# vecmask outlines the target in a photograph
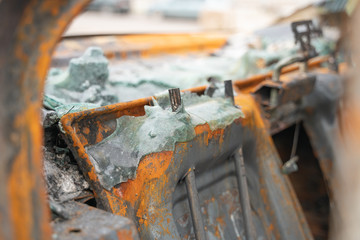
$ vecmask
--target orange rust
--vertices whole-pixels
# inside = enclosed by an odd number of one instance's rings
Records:
[[[168,176],[176,176],[176,170],[179,167],[174,164],[180,164],[172,161],[173,154],[172,150],[167,152],[153,153],[143,157],[138,166],[136,178],[123,183],[109,191],[101,189],[96,193],[106,200],[110,211],[116,214],[129,217],[137,220],[139,225],[139,232],[155,224],[162,229],[164,233],[171,234],[167,227],[172,215],[166,208],[161,207],[154,212],[149,210],[149,205],[158,206],[164,206],[164,199],[169,199],[172,193],[169,187],[170,181]],[[66,115],[61,119],[61,123],[65,132],[71,140],[71,145],[76,152],[79,158],[79,165],[86,165],[90,166],[85,172],[90,180],[94,183],[99,183],[94,168],[85,151],[84,145],[88,144],[86,137],[93,129],[87,130],[88,126],[85,124],[90,121],[95,121],[96,129],[96,142],[102,141],[103,137],[102,132],[111,131],[103,126],[101,122],[118,118],[124,115],[140,116],[144,114],[144,106],[150,104],[152,98],[145,98],[130,102],[121,103],[76,113],[71,113]],[[273,155],[277,154],[270,135],[267,132],[267,128],[261,115],[260,109],[254,98],[248,94],[239,94],[235,99],[235,104],[240,106],[246,118],[237,119],[236,122],[241,124],[255,134],[258,146],[263,147]],[[214,139],[221,144],[223,141],[224,130],[222,129],[211,131],[208,123],[194,127],[197,137],[201,136],[201,144],[208,145],[210,139]],[[304,218],[301,213],[301,210],[297,204],[295,195],[287,178],[280,179],[277,175],[273,175],[273,180],[285,186],[284,191],[290,191],[290,196],[284,200],[287,205],[292,205],[295,199],[295,206],[300,222],[304,222]],[[260,179],[261,187],[260,192],[266,207],[266,211],[275,218],[273,211],[270,207],[267,190],[263,179],[261,176]],[[256,82],[263,81],[265,74],[262,77],[249,79],[246,84],[243,85],[239,82],[234,83],[241,88],[250,89]],[[179,154],[185,154],[190,144],[186,143],[177,143],[176,146]],[[277,163],[270,164],[264,160],[259,163],[264,168],[268,168],[275,169],[280,167]],[[271,226],[268,231],[268,235],[273,234],[279,238],[278,226]],[[192,89],[193,92],[201,93],[205,90],[204,86]],[[285,70],[288,71],[296,69],[296,66]],[[313,64],[319,64],[321,60],[317,60]],[[260,155],[260,150],[256,155]],[[179,178],[183,176],[177,176]]]
[[[9,183],[8,194],[11,200],[10,205],[12,215],[11,218],[14,223],[13,226],[15,235],[17,239],[27,239],[31,234],[31,230],[34,223],[30,215],[34,215],[36,210],[32,204],[31,196],[33,191],[40,187],[38,180],[35,176],[34,171],[42,168],[42,155],[40,151],[30,151],[30,157],[27,149],[31,149],[31,144],[36,143],[40,145],[42,141],[41,128],[39,124],[37,124],[40,120],[38,115],[34,114],[39,107],[37,103],[31,103],[23,114],[16,117],[15,123],[15,127],[24,129],[21,133],[20,139],[15,140],[20,142],[22,147],[20,151],[15,159],[10,176]],[[44,205],[46,204],[45,198],[45,194],[41,193],[38,200]],[[48,219],[48,213],[46,210],[42,218]],[[45,234],[49,234],[50,229],[44,228]],[[27,159],[27,158],[34,159],[30,164]],[[31,137],[29,140],[27,136],[27,130]],[[18,187],[20,183],[21,188]]]
[[[88,127],[84,127],[82,130],[84,134],[89,134],[90,133],[90,129]]]
[[[271,223],[270,223],[266,230],[267,231],[267,235],[270,236],[274,230],[274,225]]]
[[[14,224],[13,225],[15,237],[17,239],[27,239],[31,234],[31,229],[33,224],[31,216],[35,210],[31,205],[31,200],[29,197],[34,184],[34,180],[30,171],[29,173],[29,166],[26,160],[26,149],[22,147],[22,149],[18,156],[15,160],[8,184],[9,184],[8,195],[12,200],[9,207],[11,210],[11,220]],[[24,147],[30,147],[26,145],[26,140],[22,139],[22,143],[25,143]],[[19,184],[21,184],[22,191],[19,191]],[[30,213],[24,215],[23,213]]]
[[[137,177],[133,180],[129,180],[126,182],[121,184],[118,188],[114,189],[114,193],[121,197],[121,199],[129,202],[133,207],[135,202],[139,199],[140,195],[144,195],[143,191],[147,182],[149,182],[154,179],[159,179],[164,177],[164,172],[168,169],[172,156],[173,152],[161,152],[159,153],[153,153],[146,156],[141,160],[137,169]]]
[[[157,206],[162,206],[165,199],[171,196],[172,192],[168,190],[164,192],[165,189],[171,189],[168,184],[174,184],[169,181],[168,177],[173,176],[178,168],[171,160],[174,152],[167,152],[153,153],[146,156],[141,160],[137,169],[137,177],[133,180],[129,180],[112,189],[112,192],[104,191],[110,208],[113,213],[129,217],[136,216],[141,230],[155,224],[164,230],[162,232],[170,234],[167,223],[173,215],[165,209],[161,208],[154,212],[149,212],[149,204]],[[201,140],[206,145],[209,139],[214,138],[219,139],[223,134],[223,130],[210,131],[208,124],[204,124],[194,128],[198,135],[204,132],[207,132]],[[184,154],[189,144],[187,143],[177,143],[179,154]],[[67,121],[61,120],[65,131],[75,131]],[[90,164],[91,164],[82,147],[76,150],[84,154],[83,159]],[[98,181],[93,166],[90,170],[94,181]],[[76,135],[73,135],[74,145],[81,144]]]
[[[219,239],[221,238],[220,231],[219,232],[219,228],[216,224],[214,227],[215,231],[214,235]]]
[[[32,0],[21,2],[22,6],[16,6],[16,11],[9,13],[14,16],[11,21],[17,23],[14,33],[14,40],[11,51],[12,55],[7,60],[12,66],[2,66],[9,72],[8,89],[18,92],[17,106],[18,110],[17,115],[8,117],[13,119],[13,126],[7,126],[13,130],[11,135],[6,137],[13,146],[20,146],[17,155],[4,161],[9,161],[11,168],[5,190],[2,194],[9,200],[9,217],[4,213],[1,217],[7,220],[11,228],[7,236],[16,239],[48,239],[51,235],[51,230],[49,224],[49,215],[44,188],[41,180],[42,158],[41,146],[42,142],[42,129],[40,125],[41,93],[43,89],[45,76],[49,66],[51,54],[58,40],[68,24],[81,10],[89,1],[77,1],[76,3],[68,1],[54,1]],[[2,7],[11,6],[11,1],[5,1]],[[0,229],[0,238],[6,238],[3,233]],[[39,18],[43,19],[40,23]]]
[[[226,224],[223,218],[221,217],[217,217],[216,220],[221,226],[225,226]]]
[[[105,195],[109,204],[111,211],[117,214],[130,217],[136,216],[141,231],[150,226],[156,224],[163,229],[164,233],[169,233],[169,229],[167,229],[167,223],[171,217],[171,212],[167,212],[166,209],[161,209],[155,212],[150,213],[148,207],[150,203],[156,206],[162,206],[166,195],[170,196],[171,192],[162,192],[169,183],[169,171],[176,169],[171,162],[173,152],[161,152],[147,155],[141,160],[137,169],[137,177],[133,180],[129,180],[118,187],[113,188],[111,192],[106,191]],[[239,120],[244,126],[257,131],[267,132],[257,104],[251,95],[240,94],[235,99],[235,103],[241,107],[245,115],[244,119]],[[211,131],[208,124],[195,126],[195,133],[198,136],[205,132],[209,133],[202,136],[201,141],[207,146],[209,139],[216,138],[219,142],[224,133],[224,130]],[[74,113],[66,115],[61,121],[66,132],[75,130],[71,127],[72,117],[80,118],[80,114],[84,114],[84,112],[80,113]],[[111,109],[115,108],[119,111],[126,111],[125,107],[139,106],[131,102],[119,107],[123,104],[118,104]],[[270,135],[265,134],[258,136],[266,139],[261,139],[260,144],[265,141],[272,143]],[[83,147],[77,149],[86,161],[91,165]],[[98,181],[93,166],[88,174],[94,181]],[[261,192],[263,200],[267,202],[267,190],[262,187]],[[81,144],[76,134],[72,134],[74,145]],[[93,115],[97,116],[99,111],[87,110],[85,114]],[[177,143],[182,149],[186,149],[189,145],[186,143]],[[272,211],[267,203],[266,207],[268,212]],[[111,113],[117,117],[119,114],[114,111]],[[179,154],[185,153],[187,151],[180,151]],[[99,109],[104,112],[108,109]],[[129,108],[127,112],[132,112]],[[277,235],[276,230],[273,234]]]
[[[121,55],[121,59],[125,59],[136,54],[144,58],[164,54],[173,54],[184,55],[192,52],[195,53],[207,55],[211,53],[225,45],[228,38],[228,34],[203,33],[191,34],[142,34],[122,36],[104,36],[86,37],[66,38],[60,43],[61,49],[55,52],[55,58],[68,58],[73,51],[83,52],[88,47],[95,45],[102,48],[105,56],[111,59]]]
[[[220,136],[223,136],[224,130],[225,129],[218,129],[214,131],[211,131],[209,126],[206,122],[206,124],[199,125],[194,128],[196,135],[200,135],[205,132],[209,133],[208,134],[208,136],[204,138],[206,146],[208,146],[208,142],[209,140],[215,138],[213,139],[219,140],[219,147],[221,147],[221,143],[222,145],[224,139]]]
[[[166,209],[162,208],[155,212],[149,212],[149,204],[157,206],[163,206],[166,196],[171,196],[171,192],[163,192],[164,189],[168,189],[170,183],[168,177],[170,176],[169,171],[175,171],[176,167],[172,161],[173,151],[149,154],[141,160],[137,169],[137,177],[133,180],[129,180],[117,187],[113,188],[110,192],[104,190],[106,198],[113,213],[129,217],[136,217],[139,224],[139,232],[155,224],[161,228],[164,233],[170,233],[167,223],[172,216]],[[260,135],[256,134],[260,145],[266,142],[270,143],[271,147],[275,151],[270,135],[266,133],[266,127],[261,116],[258,105],[251,95],[239,94],[235,99],[235,103],[241,107],[246,117],[240,120],[243,126],[247,127],[253,131],[262,133]],[[208,124],[195,126],[195,132],[198,137],[205,132],[209,133],[202,136],[201,142],[207,146],[209,139],[214,138],[220,141],[224,133],[223,130],[210,131]],[[127,107],[140,107],[136,104],[147,102],[142,100],[135,103],[127,103],[120,108],[118,104],[112,108],[124,112],[124,111],[131,112],[131,109],[124,109]],[[80,148],[76,150],[85,155],[81,158],[91,164],[78,138],[75,134],[71,136],[74,141],[74,145],[79,144]],[[69,115],[61,120],[65,131],[75,131],[71,126],[72,120]],[[260,190],[263,200],[266,204],[266,211],[271,214],[272,210],[267,203],[268,199],[268,193],[266,188],[262,187]],[[179,154],[185,153],[186,149],[189,145],[186,143],[177,143],[180,148]],[[98,181],[93,166],[87,175],[92,176],[92,181]],[[90,110],[85,113],[91,115],[98,115],[98,111],[92,111]],[[276,236],[280,236],[276,229],[271,227],[271,232]],[[81,119],[80,113],[70,114]],[[113,117],[120,115],[113,110]],[[274,176],[275,181],[283,182],[275,176]],[[293,199],[286,199],[290,205]],[[270,168],[275,168],[280,166],[271,165]],[[260,183],[264,184],[260,178]],[[106,111],[101,108],[100,111]]]
[[[202,33],[200,34],[170,34],[172,35],[162,34],[134,35],[126,36],[121,37],[122,42],[126,44],[133,46],[137,44],[144,47],[140,52],[142,57],[148,57],[160,54],[169,53],[174,54],[184,54],[190,52],[209,51],[213,51],[221,47],[226,43],[227,39],[227,35],[217,34]]]
[[[116,104],[105,106],[100,108],[87,110],[82,112],[69,113],[62,117],[60,121],[65,132],[69,136],[71,140],[71,144],[68,145],[75,149],[79,157],[84,160],[87,165],[90,166],[86,174],[89,179],[93,182],[99,182],[93,166],[90,160],[87,155],[84,147],[88,144],[86,137],[78,130],[79,126],[78,124],[72,124],[76,120],[82,120],[85,116],[100,117],[103,119],[109,119],[110,116],[114,118],[119,117],[123,115],[132,115],[139,116],[144,114],[143,106],[149,104],[152,98],[145,98],[129,102]],[[98,137],[97,140],[101,140],[101,137]]]
[[[209,132],[210,130],[210,128],[208,124],[202,124],[204,125],[199,125],[194,128],[196,135],[199,135],[204,132]]]
[[[132,230],[129,230],[125,229],[117,232],[117,236],[119,240],[133,240],[134,238],[133,239],[133,234]]]
[[[151,98],[145,98],[143,99],[139,99],[134,101],[115,104],[110,105],[94,109],[86,110],[82,112],[69,113],[62,117],[61,122],[64,129],[69,135],[74,143],[74,147],[84,146],[88,145],[87,134],[84,137],[83,131],[77,130],[88,126],[81,126],[80,121],[86,116],[90,116],[96,119],[96,123],[99,130],[105,131],[110,131],[110,128],[103,126],[100,121],[105,121],[111,118],[118,118],[124,115],[141,116],[145,114],[144,107],[145,105],[149,105],[151,101]],[[99,133],[96,133],[97,138],[95,143],[103,140],[103,136],[99,135]],[[73,128],[75,128],[76,134],[69,134],[74,132]],[[73,124],[74,120],[79,120],[78,122]],[[100,117],[100,120],[95,118]],[[77,137],[74,136],[77,135]]]

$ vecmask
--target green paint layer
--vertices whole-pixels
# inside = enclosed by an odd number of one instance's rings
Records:
[[[117,184],[136,177],[136,169],[141,159],[148,154],[165,151],[173,151],[177,142],[186,142],[192,140],[195,136],[194,127],[208,123],[211,129],[214,130],[228,126],[235,120],[243,116],[241,110],[233,106],[229,100],[221,98],[211,98],[207,96],[197,96],[196,94],[186,93],[182,95],[183,103],[183,107],[176,112],[172,112],[169,104],[165,104],[165,96],[163,96],[161,105],[154,99],[155,106],[145,106],[145,116],[139,117],[126,116],[120,117],[117,121],[117,129],[113,134],[101,142],[95,145],[87,147],[87,151],[98,175],[101,183],[106,189],[110,189]]]

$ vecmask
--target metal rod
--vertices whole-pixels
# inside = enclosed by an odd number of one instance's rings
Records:
[[[207,239],[205,231],[204,226],[203,220],[201,215],[200,204],[199,200],[198,193],[195,181],[195,174],[192,168],[187,174],[185,177],[185,181],[188,194],[188,198],[190,207],[192,220],[193,222],[195,235],[197,240],[205,240]]]
[[[225,82],[224,80],[225,92],[225,98],[230,98],[233,104],[235,104],[234,102],[234,98],[233,89],[232,80],[226,80]]]
[[[175,88],[167,90],[169,91],[170,101],[172,109],[173,113],[174,112],[181,106],[181,100],[180,89],[178,88]]]
[[[255,239],[252,229],[253,228],[252,223],[253,225],[252,219],[250,202],[248,190],[246,175],[244,161],[241,147],[240,150],[235,153],[234,155],[236,171],[238,184],[239,193],[240,197],[240,201],[243,214],[243,219],[245,226],[245,230],[246,240],[250,240]]]
[[[297,121],[294,134],[293,143],[291,153],[290,159],[294,157],[296,153],[298,143],[299,133],[300,124],[299,121]]]

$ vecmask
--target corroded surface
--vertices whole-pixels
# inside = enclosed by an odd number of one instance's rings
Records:
[[[55,240],[96,240],[100,239],[115,240],[121,239],[122,240],[135,240],[139,239],[135,225],[131,220],[120,216],[116,216],[110,213],[75,202],[67,202],[62,205],[62,211],[70,218],[53,223],[54,233],[51,237]]]
[[[81,113],[73,113],[64,116],[61,121],[64,129],[73,147],[72,149],[97,195],[97,199],[105,209],[117,214],[129,217],[137,222],[139,231],[142,238],[153,239],[159,238],[166,239],[180,239],[189,237],[192,233],[191,227],[186,219],[186,205],[176,205],[177,200],[174,195],[178,194],[177,185],[189,168],[195,167],[199,180],[204,173],[214,171],[213,179],[216,175],[215,166],[229,161],[229,156],[242,144],[244,149],[245,164],[249,170],[251,201],[256,206],[253,213],[261,218],[255,217],[259,236],[274,239],[282,238],[287,239],[311,239],[311,234],[291,186],[286,177],[280,173],[280,161],[264,123],[257,105],[252,97],[248,95],[240,94],[235,98],[235,103],[242,108],[245,117],[242,121],[237,120],[227,127],[212,131],[208,124],[198,125],[195,129],[196,137],[189,142],[177,143],[174,151],[165,151],[147,155],[140,161],[135,179],[120,184],[108,191],[100,185],[97,173],[84,148],[90,143],[84,137],[85,129],[89,132],[98,130],[85,123],[88,121],[93,122],[113,119],[124,115],[141,115],[145,113],[138,110],[150,103],[150,99],[146,99],[105,107],[96,111],[89,110]],[[218,216],[204,211],[204,215],[206,228],[210,237],[221,238],[227,227],[237,225],[228,234],[232,237],[242,236],[243,228],[237,212],[231,219],[226,211],[220,211]],[[213,185],[206,185],[210,178],[203,180],[204,188],[199,190],[200,198],[202,204],[219,198]],[[234,203],[228,202],[230,212],[240,208],[234,195]],[[214,217],[228,224],[211,226]],[[225,178],[225,182],[230,188],[221,191],[233,191],[231,187],[233,180]],[[104,138],[101,134],[96,134],[98,143]],[[200,88],[193,91],[204,92],[205,89]],[[214,211],[213,205],[207,209]],[[276,206],[282,206],[281,210]]]
[[[196,136],[194,128],[199,125],[208,124],[213,131],[223,128],[229,125],[235,120],[242,116],[241,110],[234,107],[230,101],[220,98],[212,99],[206,96],[200,97],[196,95],[186,97],[182,107],[176,112],[172,112],[168,104],[161,107],[154,99],[155,106],[145,106],[145,116],[140,117],[124,116],[117,120],[117,129],[113,134],[101,142],[95,145],[87,147],[86,150],[89,155],[91,161],[94,165],[100,181],[103,186],[109,190],[115,185],[130,179],[134,179],[136,175],[136,170],[140,160],[148,154],[165,151],[174,151],[176,142],[187,142],[191,140]]]
[[[2,183],[0,189],[0,209],[1,213],[0,222],[0,239],[46,239],[50,238],[49,215],[45,198],[44,188],[40,173],[42,168],[41,159],[42,130],[40,124],[41,93],[43,90],[44,80],[50,61],[51,54],[59,38],[72,18],[77,15],[88,2],[87,0],[75,1],[68,0],[58,1],[33,0],[29,1],[14,0],[5,0],[0,2],[1,41],[0,48],[0,65],[2,69],[0,73],[0,101],[4,111],[0,112],[0,177]]]

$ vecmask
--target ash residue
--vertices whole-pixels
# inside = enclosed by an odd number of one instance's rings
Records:
[[[77,165],[71,162],[70,157],[64,153],[62,154],[58,154],[48,151],[44,148],[44,172],[48,193],[50,198],[56,201],[62,202],[74,199],[83,193],[87,189],[89,189],[89,184],[85,180],[79,170]]]
[[[64,140],[63,139],[58,126],[59,116],[53,111],[44,112],[45,115],[43,124],[44,130],[44,145],[43,149],[44,157],[44,173],[48,194],[50,199],[58,202],[62,202],[74,199],[89,189],[89,185],[85,180],[76,163]]]

